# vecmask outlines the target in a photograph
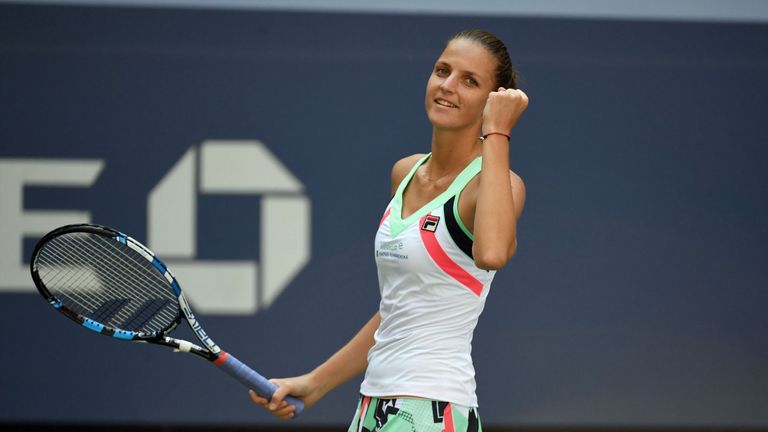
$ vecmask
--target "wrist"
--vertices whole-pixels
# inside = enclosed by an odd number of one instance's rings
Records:
[[[494,136],[498,136],[506,138],[509,143],[510,139],[510,135],[506,133],[502,132],[495,131],[491,131],[483,134],[480,138],[481,142],[483,142],[489,138],[490,137]]]

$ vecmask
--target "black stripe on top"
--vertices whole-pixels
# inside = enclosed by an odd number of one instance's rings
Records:
[[[469,257],[473,259],[472,248],[473,242],[460,226],[454,214],[454,203],[456,199],[455,195],[444,204],[444,214],[446,222],[446,226],[451,237],[457,246]]]

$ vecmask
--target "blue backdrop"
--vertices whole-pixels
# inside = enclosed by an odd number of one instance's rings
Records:
[[[389,197],[389,172],[393,162],[404,155],[428,150],[431,129],[423,112],[423,93],[429,72],[447,37],[462,29],[481,26],[506,40],[532,102],[514,133],[510,164],[528,185],[518,254],[496,280],[473,343],[481,413],[487,425],[724,425],[768,427],[768,285],[768,139],[764,105],[768,97],[768,25],[262,12],[18,6],[0,5],[0,159],[101,159],[105,166],[92,188],[25,187],[24,209],[85,209],[95,222],[115,226],[143,241],[147,234],[147,195],[189,148],[211,139],[261,141],[304,185],[311,204],[311,260],[269,308],[254,315],[201,315],[204,326],[217,342],[271,377],[307,372],[346,342],[377,308],[378,292],[372,253],[372,236]],[[254,407],[240,386],[202,361],[149,346],[131,346],[82,331],[51,311],[30,284],[0,293],[2,340],[0,344],[0,421],[267,424],[274,420]],[[259,259],[259,199],[236,197],[201,197],[198,203],[198,255],[207,259]],[[359,378],[330,394],[299,420],[305,424],[343,424],[352,418]],[[35,239],[25,240],[25,256]]]

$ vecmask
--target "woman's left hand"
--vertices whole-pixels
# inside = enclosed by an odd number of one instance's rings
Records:
[[[501,87],[496,91],[490,93],[486,102],[483,113],[482,133],[484,135],[490,132],[494,132],[509,133],[515,125],[519,118],[526,109],[528,105],[528,97],[522,90],[516,89],[506,89]]]

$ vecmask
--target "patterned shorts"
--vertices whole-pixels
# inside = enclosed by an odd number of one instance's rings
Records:
[[[414,398],[385,399],[365,396],[361,396],[352,423],[349,428],[348,432],[450,432],[483,432],[476,408],[466,407],[428,399]]]

